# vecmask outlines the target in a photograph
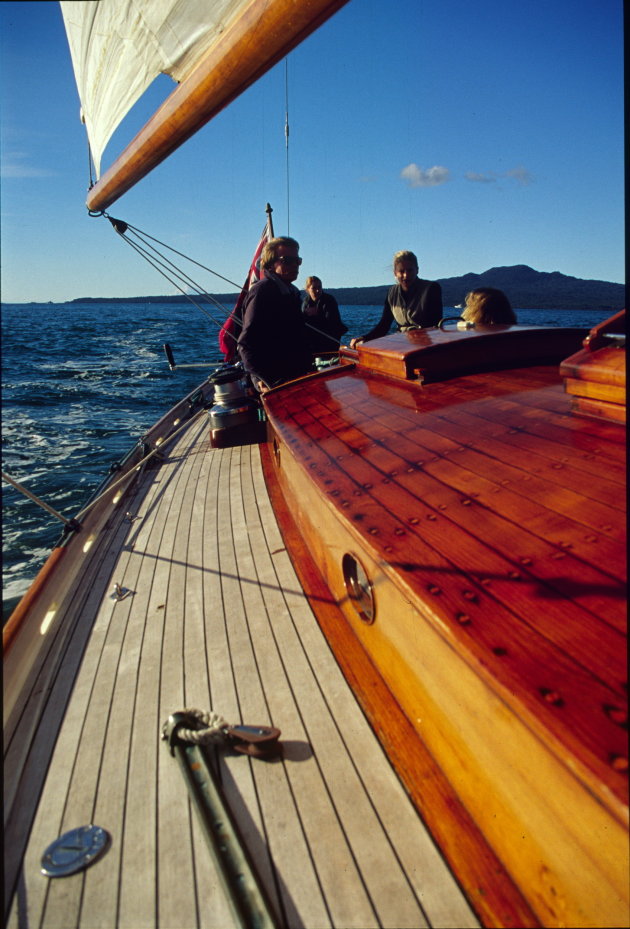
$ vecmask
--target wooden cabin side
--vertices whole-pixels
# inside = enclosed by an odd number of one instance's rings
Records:
[[[563,361],[560,367],[567,393],[572,396],[572,408],[575,413],[622,423],[626,423],[626,367],[625,344],[625,310],[594,328],[584,340],[580,350]]]
[[[515,370],[509,375],[486,373],[424,388],[409,384],[409,371],[429,371],[435,381],[443,380],[435,358],[447,359],[443,346],[459,344],[465,368],[465,344],[476,346],[467,368],[479,370],[476,354],[481,341],[465,333],[424,333],[428,358],[414,346],[388,360],[385,339],[368,358],[346,352],[344,367],[302,389],[297,383],[267,397],[273,465],[272,477],[287,501],[302,540],[321,570],[321,580],[391,691],[411,727],[544,925],[607,925],[628,919],[627,744],[625,726],[625,593],[621,578],[625,569],[625,534],[613,504],[623,492],[625,469],[622,430],[617,426],[578,425],[574,434],[558,368],[564,351],[575,351],[584,334],[577,330],[557,340],[553,367]],[[502,466],[504,478],[489,486],[496,455],[506,454],[512,430],[527,437],[530,422],[535,441],[513,448],[511,464]],[[485,553],[473,538],[475,520],[490,518],[489,531],[503,537],[504,551]],[[480,436],[493,444],[485,477],[457,471],[459,461],[483,458]],[[520,510],[523,490],[504,489],[519,476],[543,494],[543,502]],[[509,518],[487,508],[493,494],[511,507]],[[573,475],[574,444],[587,450]],[[556,466],[578,485],[565,491]],[[451,533],[453,553],[439,541],[439,531]],[[606,449],[589,475],[588,469],[600,446]],[[474,414],[464,407],[481,390]],[[527,465],[553,479],[530,475]],[[511,430],[509,420],[519,412],[520,422]],[[601,475],[601,466],[608,465],[613,479]],[[545,619],[537,630],[534,613]],[[580,515],[570,523],[572,505]],[[567,541],[569,529],[582,533]],[[409,789],[422,796],[421,783]],[[609,532],[597,530],[610,519]],[[562,591],[578,591],[577,600]]]

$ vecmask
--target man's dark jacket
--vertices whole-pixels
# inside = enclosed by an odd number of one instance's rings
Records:
[[[295,287],[266,272],[266,276],[251,287],[245,301],[243,311],[243,325],[238,341],[238,353],[245,368],[255,381],[261,379],[270,387],[305,374],[312,370],[312,358],[306,329],[301,311],[300,293]]]

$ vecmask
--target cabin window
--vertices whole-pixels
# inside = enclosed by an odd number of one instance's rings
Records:
[[[356,557],[346,552],[342,560],[342,568],[345,585],[351,603],[361,620],[369,624],[373,623],[375,618],[375,606],[372,585],[365,570]]]

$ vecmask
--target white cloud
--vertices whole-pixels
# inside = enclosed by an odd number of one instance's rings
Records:
[[[466,172],[464,176],[466,180],[478,183],[491,183],[495,182],[499,179],[504,178],[515,180],[521,186],[525,186],[533,182],[534,177],[527,169],[522,166],[518,167],[509,171],[499,174],[493,171],[483,173],[473,172],[472,171]]]
[[[450,172],[448,168],[441,166],[435,166],[428,169],[424,170],[414,163],[411,163],[401,170],[400,175],[407,183],[411,187],[425,187],[438,186],[450,180]]]
[[[495,173],[491,172],[484,174],[473,172],[466,172],[465,177],[468,181],[483,183],[491,183],[496,182],[497,177]]]
[[[526,169],[522,166],[518,166],[518,167],[505,173],[505,177],[511,178],[517,181],[518,185],[524,186],[529,184],[534,180],[534,176]]]
[[[46,168],[33,167],[23,162],[28,156],[18,152],[13,152],[3,155],[0,165],[0,175],[4,178],[29,178],[54,176],[57,173]]]

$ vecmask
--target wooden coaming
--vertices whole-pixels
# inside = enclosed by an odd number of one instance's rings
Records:
[[[357,359],[361,365],[372,371],[398,378],[417,379],[425,383],[483,370],[496,370],[498,364],[505,369],[529,365],[558,363],[577,347],[586,334],[586,330],[575,328],[548,328],[521,326],[500,326],[496,325],[460,331],[434,329],[419,329],[397,332],[383,338],[360,343],[354,350],[343,348],[341,352],[342,363]]]
[[[572,409],[578,414],[589,415],[622,423],[626,423],[626,389],[625,310],[594,328],[584,341],[581,349],[561,363],[560,372],[564,379],[565,389],[572,398]]]
[[[628,862],[625,546],[625,447],[622,427],[573,415],[556,366],[481,373],[423,387],[407,382],[408,364],[392,361],[393,377],[387,377],[386,346],[376,346],[378,358],[316,377],[269,394],[266,401],[278,483],[328,588],[416,731],[544,925],[624,925],[628,918],[627,866]],[[340,567],[347,551],[358,556],[371,581],[376,607],[375,623],[367,625],[355,614]]]

